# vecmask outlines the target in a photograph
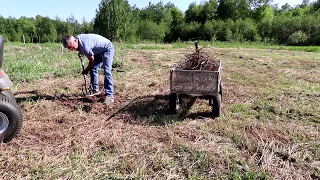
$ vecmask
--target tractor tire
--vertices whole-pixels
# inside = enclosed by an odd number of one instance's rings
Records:
[[[4,142],[5,143],[10,141],[19,134],[22,127],[23,120],[23,116],[20,108],[17,103],[13,100],[9,98],[4,96],[0,96],[0,142]]]
[[[15,97],[11,90],[4,90],[0,92],[1,95],[13,100],[14,101],[16,101]]]

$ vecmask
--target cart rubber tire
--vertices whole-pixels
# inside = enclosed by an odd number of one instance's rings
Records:
[[[220,117],[221,109],[221,96],[220,92],[217,96],[213,96],[210,103],[212,107],[212,116],[213,118]]]
[[[4,142],[5,143],[10,141],[19,134],[22,126],[23,120],[23,116],[20,108],[16,102],[11,99],[4,96],[0,96],[0,142]]]
[[[180,108],[181,100],[176,93],[171,93],[169,97],[169,113],[172,114],[177,114]]]
[[[223,85],[221,81],[220,84],[220,89],[219,93],[221,96],[221,101],[223,97]]]
[[[11,90],[4,90],[0,92],[1,95],[13,100],[14,101],[16,101],[15,97]]]

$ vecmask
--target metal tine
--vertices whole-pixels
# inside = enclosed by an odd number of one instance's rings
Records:
[[[84,84],[85,88],[84,87],[85,91],[86,92],[83,92],[83,88],[82,87],[82,91],[84,95],[89,95],[89,92],[91,95],[91,91],[89,89],[88,91],[87,82],[86,76],[87,75],[83,74],[84,81],[85,85]],[[84,66],[83,55],[80,53],[78,53],[78,56],[81,61],[82,72],[84,70]]]

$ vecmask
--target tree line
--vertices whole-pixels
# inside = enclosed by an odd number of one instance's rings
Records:
[[[7,41],[42,43],[49,42],[60,42],[61,38],[67,34],[94,33],[100,34],[114,41],[123,42],[135,42],[144,41],[165,42],[186,41],[196,37],[201,37],[202,40],[209,41],[249,42],[259,42],[271,44],[294,45],[320,45],[320,0],[315,1],[310,3],[309,0],[304,0],[298,5],[291,7],[288,3],[280,7],[276,4],[272,4],[272,0],[208,0],[199,4],[191,3],[186,11],[182,12],[179,8],[172,3],[163,4],[163,2],[155,3],[149,3],[145,8],[138,8],[135,6],[131,6],[127,0],[102,0],[97,8],[95,17],[90,22],[83,19],[81,23],[72,15],[64,21],[58,17],[52,19],[39,15],[34,18],[22,17],[18,19],[10,17],[6,18],[0,16],[0,35],[5,36]]]

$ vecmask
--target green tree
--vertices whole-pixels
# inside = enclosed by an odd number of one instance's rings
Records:
[[[191,3],[185,13],[185,19],[187,23],[192,22],[196,22],[201,23],[203,22],[202,11],[202,5],[198,5],[195,3]]]
[[[22,16],[24,17],[20,17],[20,19],[18,20],[21,25],[23,33],[23,34],[25,37],[26,42],[33,42],[33,37],[35,36],[36,32],[36,24],[34,19],[33,18],[29,18]]]
[[[165,35],[165,30],[164,26],[166,26],[162,23],[158,24],[152,21],[148,20],[142,20],[138,28],[137,33],[141,40],[151,40],[156,42],[160,42],[164,40],[163,39]]]
[[[2,16],[0,14],[0,35],[4,36],[5,34],[6,19]]]
[[[219,4],[217,9],[219,18],[220,18],[225,20],[230,18],[234,20],[241,18],[245,18],[250,17],[250,5],[249,1],[245,0],[219,0]]]
[[[132,13],[131,8],[127,0],[102,0],[97,11],[93,26],[96,32],[112,40],[123,40],[126,35],[130,30],[131,25]]]
[[[86,21],[86,20],[84,17],[82,20],[81,26],[80,24],[81,30],[83,33],[92,33],[93,31],[93,23],[91,22]]]
[[[48,42],[55,42],[57,39],[57,32],[52,20],[49,18],[48,17],[36,16],[37,22],[36,26],[37,30],[37,34],[39,39],[37,40],[40,41],[41,43]]]
[[[202,27],[201,23],[195,22],[193,22],[195,21],[187,23],[185,22],[179,25],[179,27],[178,27],[181,32],[181,40],[187,40],[187,41],[191,39],[191,38],[202,37],[202,31],[201,27]]]
[[[9,17],[6,22],[5,31],[7,32],[5,33],[7,36],[7,40],[10,41],[19,42],[21,40],[22,34],[21,26],[18,24],[16,19],[11,17]]]
[[[305,45],[309,37],[305,33],[300,30],[299,31],[292,33],[289,37],[287,43],[290,45]]]
[[[315,0],[317,1],[313,2],[311,6],[313,11],[314,12],[318,11],[320,8],[320,0]]]
[[[174,4],[170,3],[168,3],[164,5],[162,1],[158,2],[160,3],[154,4],[150,2],[148,6],[140,11],[140,19],[142,20],[146,20],[154,22],[160,26],[158,27],[164,28],[165,34],[165,41],[170,41],[172,35],[171,28],[171,24],[174,19],[173,20],[172,9],[176,8],[175,7]],[[163,29],[160,30],[163,31]]]
[[[169,10],[172,6],[172,4],[170,3],[165,6],[162,1],[158,2],[160,3],[154,4],[150,2],[149,1],[149,5],[145,8],[143,8],[140,12],[140,18],[143,20],[149,20],[154,22],[158,24],[163,22],[170,23],[171,19],[170,10]]]
[[[181,31],[179,29],[179,25],[183,23],[184,21],[184,16],[183,12],[176,7],[171,7],[170,9],[170,13],[172,17],[172,20],[170,25],[170,29],[168,33],[166,34],[165,41],[170,41],[168,42],[175,41],[180,37],[181,37]]]
[[[260,41],[261,38],[260,37],[257,30],[257,27],[254,21],[250,18],[246,18],[245,20],[241,19],[236,20],[235,22],[235,26],[233,30],[233,39],[237,41]]]
[[[268,5],[264,5],[256,8],[252,11],[252,18],[257,22],[259,22],[263,20],[264,19],[271,19],[272,21],[272,17],[273,18],[275,14],[274,10],[271,6],[267,4]]]
[[[200,22],[204,23],[211,20],[216,19],[217,13],[217,1],[215,0],[211,0],[207,1],[203,4],[201,12],[202,21]]]
[[[79,34],[83,32],[81,31],[79,22],[75,18],[73,14],[71,14],[66,20],[66,21],[69,25],[69,30],[71,34]]]
[[[53,21],[55,27],[57,32],[57,37],[56,41],[59,42],[61,41],[61,38],[69,34],[73,34],[72,31],[72,25],[69,23],[62,20],[58,17],[55,17],[55,19]]]

